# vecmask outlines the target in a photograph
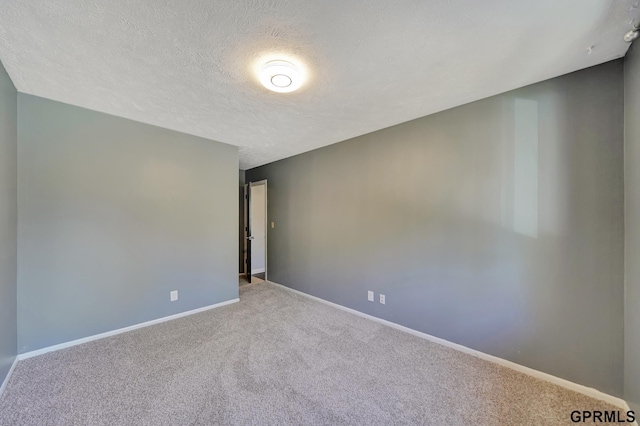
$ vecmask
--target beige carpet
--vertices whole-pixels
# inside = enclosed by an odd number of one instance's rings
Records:
[[[239,276],[239,285],[242,286],[249,284],[255,284],[264,282],[265,280],[261,278],[255,276],[251,276],[251,282],[248,281],[244,274],[243,274]]]
[[[570,414],[573,410],[617,410],[607,404],[345,312],[292,293],[268,283],[242,286],[239,303],[19,362],[0,403],[0,425],[128,425],[297,424],[330,425],[336,424],[371,425],[408,424],[445,425],[571,425]]]

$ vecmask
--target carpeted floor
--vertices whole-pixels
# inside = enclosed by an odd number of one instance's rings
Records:
[[[242,286],[250,284],[255,284],[264,282],[265,280],[256,276],[251,276],[251,282],[249,282],[245,276],[246,275],[239,275],[239,285]]]
[[[239,303],[26,360],[19,363],[0,402],[0,425],[105,425],[322,424],[386,425],[391,424],[465,425],[571,425],[570,414],[573,410],[618,410],[607,404],[345,312],[292,293],[268,283],[242,286]]]

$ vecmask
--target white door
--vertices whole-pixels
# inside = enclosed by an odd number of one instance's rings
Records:
[[[265,272],[266,264],[266,185],[257,183],[251,185],[250,216],[250,224],[251,234],[253,238],[251,242],[251,274],[255,274]]]

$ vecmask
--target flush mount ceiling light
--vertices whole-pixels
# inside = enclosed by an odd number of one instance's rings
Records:
[[[281,60],[275,60],[265,63],[262,67],[259,76],[261,84],[268,89],[275,92],[284,93],[295,91],[302,85],[304,79],[303,74],[299,67],[287,61]]]

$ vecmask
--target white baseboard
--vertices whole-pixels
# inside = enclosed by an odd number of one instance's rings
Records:
[[[619,407],[626,412],[630,410],[628,404],[622,399],[602,392],[592,388],[577,384],[561,378],[491,355],[412,329],[344,306],[328,301],[271,281],[266,281],[279,287],[336,308],[408,333],[427,340],[459,351],[496,364],[500,365],[568,389]]]
[[[251,272],[252,275],[259,273],[265,272],[265,268],[264,267],[262,268],[252,269]]]
[[[67,348],[89,342],[120,334],[168,321],[195,314],[234,303],[239,302],[238,298],[184,312],[153,320],[118,329],[94,335],[35,350],[17,355],[17,360],[22,360],[41,355],[47,353]]]
[[[0,397],[1,397],[7,386],[11,376],[18,362],[18,357],[16,356],[4,380],[0,386]]]

